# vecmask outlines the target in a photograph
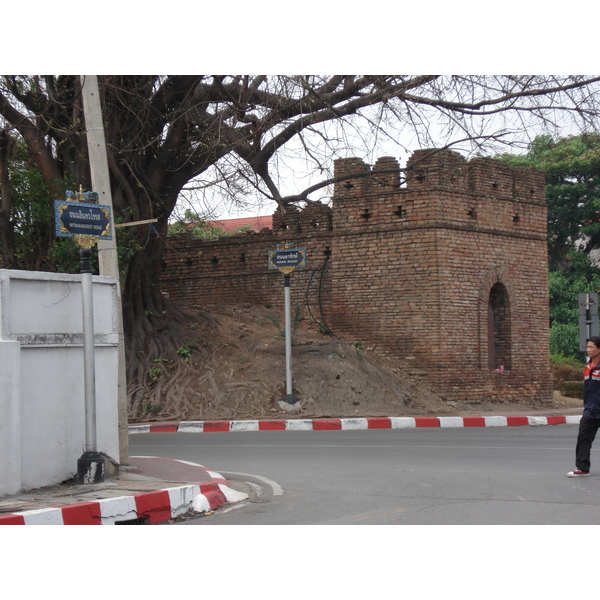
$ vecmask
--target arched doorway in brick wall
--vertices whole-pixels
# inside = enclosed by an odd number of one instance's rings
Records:
[[[498,369],[503,370],[510,370],[511,366],[511,314],[509,296],[506,286],[500,282],[496,282],[491,288],[489,293],[487,311],[487,330],[488,368],[493,371]]]

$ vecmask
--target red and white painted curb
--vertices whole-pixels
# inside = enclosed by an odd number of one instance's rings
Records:
[[[383,417],[361,418],[278,419],[274,420],[191,421],[130,425],[128,429],[130,434],[143,433],[187,432],[192,433],[250,431],[307,431],[340,430],[397,429],[427,427],[448,428],[479,427],[530,426],[541,426],[561,424],[578,424],[582,415],[568,415],[566,416],[509,416],[431,417]]]
[[[187,463],[205,470],[211,478],[210,482],[173,487],[150,492],[61,506],[0,515],[0,525],[111,525],[143,519],[145,524],[159,524],[180,516],[190,511],[201,512],[208,512],[231,502],[238,502],[248,497],[246,494],[232,490],[226,480],[220,475],[194,463]]]

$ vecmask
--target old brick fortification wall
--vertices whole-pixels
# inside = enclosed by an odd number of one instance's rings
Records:
[[[170,238],[162,285],[171,298],[188,307],[222,303],[283,304],[283,275],[267,268],[268,251],[286,242],[307,250],[308,266],[292,273],[292,300],[307,303],[312,314],[340,337],[365,344],[395,358],[399,365],[423,379],[433,391],[450,400],[527,400],[550,401],[552,393],[549,353],[545,181],[542,172],[520,168],[514,169],[491,159],[475,159],[468,162],[455,152],[423,150],[414,153],[407,165],[406,185],[401,187],[399,167],[394,158],[382,158],[372,167],[355,158],[335,162],[336,177],[367,172],[368,177],[343,181],[335,186],[332,209],[319,204],[275,214],[273,229],[205,243],[188,237]]]

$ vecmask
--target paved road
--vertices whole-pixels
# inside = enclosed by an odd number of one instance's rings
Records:
[[[565,474],[574,467],[573,459],[577,425],[557,425],[541,427],[369,430],[362,431],[193,433],[137,434],[130,437],[130,455],[152,455],[198,462],[221,473],[233,484],[251,491],[254,501],[190,521],[185,524],[342,524],[346,525],[409,524],[600,524],[600,451],[593,450],[592,460],[599,468],[596,476],[582,479],[568,479]]]

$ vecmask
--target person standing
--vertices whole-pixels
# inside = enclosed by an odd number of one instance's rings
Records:
[[[588,361],[584,369],[584,409],[580,424],[576,447],[576,469],[568,473],[568,477],[576,477],[589,476],[591,463],[590,459],[591,449],[598,430],[600,426],[600,336],[595,336],[587,339],[586,350]]]

